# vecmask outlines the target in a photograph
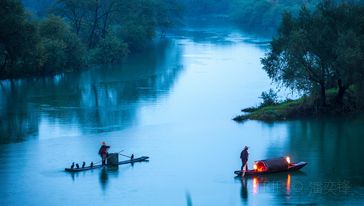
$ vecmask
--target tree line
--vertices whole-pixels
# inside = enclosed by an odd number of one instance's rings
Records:
[[[27,11],[19,0],[1,0],[0,5],[0,79],[20,77],[20,76],[52,74],[63,71],[80,69],[87,64],[93,64],[116,63],[122,60],[128,53],[140,50],[155,36],[157,29],[163,31],[172,26],[181,13],[181,7],[173,0],[63,0],[45,1],[50,5],[47,9],[45,16],[37,17],[33,16]]]
[[[265,33],[274,34],[279,25],[281,21],[281,16],[286,10],[294,14],[298,13],[299,10],[302,5],[311,8],[319,2],[319,0],[233,0],[232,3],[231,16],[232,20],[240,25],[245,28],[253,29],[257,31],[264,31]]]
[[[209,17],[222,17],[226,20],[230,20],[245,28],[256,30],[268,31],[272,34],[276,29],[280,23],[281,15],[286,10],[296,13],[302,4],[309,6],[313,6],[319,2],[319,0],[178,0],[185,9],[186,16],[193,17],[198,17],[202,16]]]
[[[347,101],[357,100],[358,105],[363,105],[364,87],[363,79],[364,77],[364,5],[352,3],[337,3],[334,1],[325,0],[317,5],[315,9],[311,10],[304,6],[302,7],[297,15],[287,12],[284,15],[277,34],[272,40],[270,50],[262,60],[263,68],[273,81],[309,96],[313,97],[318,100],[317,103],[321,108],[325,108],[329,104],[342,107],[346,96],[350,94],[352,98]],[[327,91],[334,91],[335,97],[328,102],[327,97]]]

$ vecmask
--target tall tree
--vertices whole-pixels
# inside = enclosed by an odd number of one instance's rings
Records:
[[[2,0],[0,3],[0,76],[4,77],[14,75],[19,68],[23,68],[25,74],[30,68],[38,67],[40,63],[38,53],[40,48],[36,25],[31,21],[25,12],[19,0]]]
[[[66,18],[71,24],[76,34],[79,35],[82,27],[85,22],[85,20],[87,17],[89,1],[87,0],[58,0],[56,5],[53,11],[56,14]]]
[[[306,91],[311,91],[315,88],[319,88],[322,105],[326,105],[326,93],[325,93],[328,75],[328,72],[323,63],[320,57],[320,53],[315,50],[316,48],[315,38],[320,34],[314,30],[313,23],[312,14],[308,11],[306,7],[302,7],[298,19],[293,19],[292,15],[288,13],[285,14],[283,21],[279,30],[278,37],[271,42],[271,49],[265,58],[262,59],[263,68],[273,80],[293,89]]]
[[[51,15],[45,19],[40,22],[39,27],[39,32],[42,40],[42,44],[44,48],[44,54],[45,60],[43,69],[43,73],[55,73],[67,69],[79,69],[83,65],[84,61],[84,49],[78,37],[72,32],[67,24],[60,17]]]
[[[360,73],[364,61],[363,54],[364,8],[362,5],[342,3],[338,5],[331,1],[324,1],[318,5],[313,12],[308,11],[304,6],[296,19],[290,14],[285,14],[277,36],[271,43],[271,49],[266,56],[262,60],[263,68],[273,80],[291,88],[311,92],[315,92],[318,87],[322,105],[326,105],[326,89],[331,88],[336,85],[338,89],[337,98],[337,102],[341,104],[346,90],[355,82],[355,76]]]

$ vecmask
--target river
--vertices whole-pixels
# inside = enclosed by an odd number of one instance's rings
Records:
[[[260,104],[260,93],[274,87],[261,67],[260,61],[267,49],[266,40],[243,32],[231,26],[199,26],[178,29],[165,38],[158,40],[143,53],[130,56],[124,64],[59,75],[53,77],[0,81],[0,205],[201,205],[255,205],[338,204],[355,205],[364,203],[364,169],[362,148],[364,141],[364,118],[326,118],[273,122],[249,121],[239,124],[231,120],[242,108]],[[286,173],[243,179],[234,177],[233,171],[240,168],[240,152],[244,145],[250,146],[250,168],[254,160],[290,155],[293,161],[305,161],[309,164],[298,172]],[[64,172],[64,168],[70,166],[72,162],[99,162],[97,152],[102,140],[111,145],[111,153],[123,150],[123,154],[139,156],[146,155],[151,157],[149,162],[121,166],[117,169],[102,169],[72,174]]]

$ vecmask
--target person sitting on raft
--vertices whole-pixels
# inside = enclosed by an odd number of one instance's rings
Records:
[[[105,142],[102,142],[102,144],[99,150],[99,155],[101,156],[102,160],[102,165],[105,165],[106,164],[106,160],[108,155],[108,150],[110,147],[111,146],[107,146]]]

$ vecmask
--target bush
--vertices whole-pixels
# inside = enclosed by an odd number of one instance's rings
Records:
[[[262,92],[260,97],[263,101],[260,106],[261,107],[272,105],[274,105],[278,103],[278,96],[276,92],[275,92],[271,89],[269,89],[269,91]]]
[[[120,35],[123,40],[127,43],[130,50],[133,51],[139,51],[143,49],[146,45],[154,36],[155,35],[154,30],[154,26],[143,22],[138,24],[134,22],[133,22],[126,24],[121,30]]]
[[[100,42],[96,48],[92,50],[91,59],[92,63],[97,64],[107,64],[118,63],[122,61],[124,57],[126,57],[129,52],[128,47],[128,45],[121,40],[116,37],[112,35],[109,35],[109,36],[102,40]]]
[[[39,26],[39,32],[42,40],[42,44],[44,49],[44,56],[45,60],[43,70],[44,73],[55,73],[60,71],[78,69],[85,63],[84,54],[85,54],[85,50],[83,45],[77,36],[71,31],[69,27],[60,17],[54,16],[49,16],[48,18],[42,21]]]

